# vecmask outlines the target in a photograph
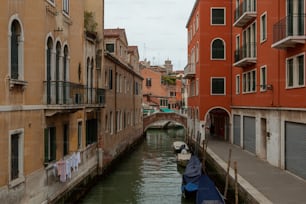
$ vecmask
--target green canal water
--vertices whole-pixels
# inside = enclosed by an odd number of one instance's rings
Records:
[[[134,151],[129,153],[112,169],[111,173],[99,180],[80,202],[84,204],[93,204],[97,203],[102,204],[175,204],[180,203],[185,204],[190,203],[194,203],[194,201],[187,200],[182,197],[180,189],[181,185],[183,169],[179,168],[176,163],[175,155],[172,148],[172,143],[177,140],[183,140],[185,133],[185,129],[169,129],[167,130],[151,129],[147,131],[147,135],[145,139]]]

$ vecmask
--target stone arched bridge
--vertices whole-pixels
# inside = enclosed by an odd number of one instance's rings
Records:
[[[157,112],[143,118],[143,127],[144,133],[148,127],[155,122],[167,120],[169,121],[173,121],[177,122],[181,124],[186,128],[187,128],[187,117],[183,115],[176,113],[173,112],[169,113],[161,112]]]

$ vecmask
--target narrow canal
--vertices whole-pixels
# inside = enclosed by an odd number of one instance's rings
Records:
[[[147,136],[143,143],[139,145],[136,149],[120,161],[120,163],[115,166],[111,174],[107,175],[96,184],[80,202],[84,204],[92,204],[97,203],[102,204],[134,204],[138,203],[145,204],[158,204],[195,203],[182,197],[181,194],[182,169],[178,168],[172,147],[172,143],[176,140],[183,140],[186,131],[182,128],[180,129],[171,129],[167,130],[151,129],[147,131]]]

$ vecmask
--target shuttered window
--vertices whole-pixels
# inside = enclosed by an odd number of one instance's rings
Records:
[[[54,127],[50,127],[45,129],[45,138],[44,142],[45,150],[45,163],[48,163],[52,161],[56,160],[56,128]]]
[[[214,95],[221,95],[225,94],[225,79],[223,78],[212,78],[211,81],[211,94]]]

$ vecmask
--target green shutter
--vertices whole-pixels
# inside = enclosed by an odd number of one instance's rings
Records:
[[[48,155],[49,151],[49,147],[48,142],[49,144],[48,137],[48,133],[49,131],[48,130],[50,129],[46,128],[44,130],[44,161],[46,164],[49,160]]]
[[[50,153],[51,161],[57,160],[56,159],[56,129],[55,127],[51,127],[50,130],[50,141],[51,145],[50,143],[51,149]]]

